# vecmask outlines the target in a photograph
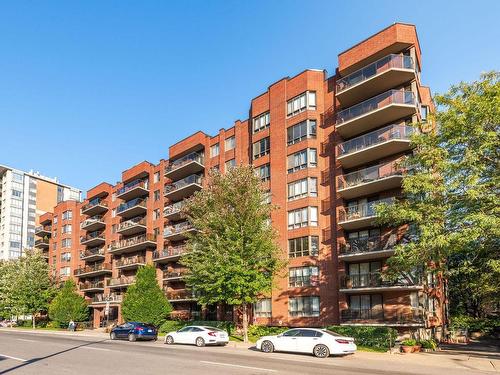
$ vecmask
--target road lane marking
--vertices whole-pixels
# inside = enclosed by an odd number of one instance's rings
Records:
[[[0,354],[0,357],[5,358],[11,359],[22,362],[28,362],[28,360],[16,357],[6,355],[2,354]]]
[[[38,342],[36,340],[24,339],[17,339],[18,341],[31,342]]]
[[[278,370],[255,367],[239,365],[232,364],[226,363],[217,362],[205,361],[199,361],[202,363],[214,365],[241,368],[255,370],[271,372],[278,372],[276,371]]]
[[[112,351],[109,349],[103,348],[99,348],[88,346],[82,346],[79,348],[84,349],[98,350],[101,351]]]

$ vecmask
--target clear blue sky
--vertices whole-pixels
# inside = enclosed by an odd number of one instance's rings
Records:
[[[34,169],[85,191],[104,180],[113,183],[119,180],[121,171],[143,160],[155,163],[168,156],[169,145],[200,129],[212,135],[221,128],[232,126],[234,119],[246,119],[250,100],[280,78],[294,75],[306,68],[326,69],[332,74],[336,66],[338,53],[396,21],[416,23],[423,52],[423,81],[435,92],[442,92],[458,81],[476,79],[482,71],[500,68],[499,27],[500,1],[380,1],[169,1],[48,1],[16,1],[0,2],[0,163],[27,170]]]

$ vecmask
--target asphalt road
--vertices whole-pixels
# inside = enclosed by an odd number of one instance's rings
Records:
[[[405,374],[442,374],[444,369],[406,366],[394,366],[382,360],[371,362],[353,355],[344,357],[332,357],[325,359],[319,359],[306,355],[280,353],[266,354],[242,348],[218,347],[168,346],[160,342],[137,342],[133,343],[88,337],[68,337],[0,331],[0,374],[25,374],[48,375],[71,374],[85,375],[110,374],[138,374],[142,375],[155,374],[217,375],[224,374],[238,375],[277,374],[333,374],[337,375],[350,374],[386,374],[390,375]],[[453,374],[472,373],[453,369]]]

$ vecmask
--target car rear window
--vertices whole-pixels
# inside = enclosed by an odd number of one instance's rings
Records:
[[[204,326],[203,328],[209,330],[221,332],[223,332],[223,330],[215,327]]]
[[[343,337],[343,335],[341,335],[335,332],[329,330],[325,330],[322,332],[325,332],[330,335],[332,336],[339,337]]]

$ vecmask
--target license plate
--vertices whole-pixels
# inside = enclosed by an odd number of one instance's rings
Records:
[[[150,333],[153,331],[150,329],[149,328],[147,332]]]

